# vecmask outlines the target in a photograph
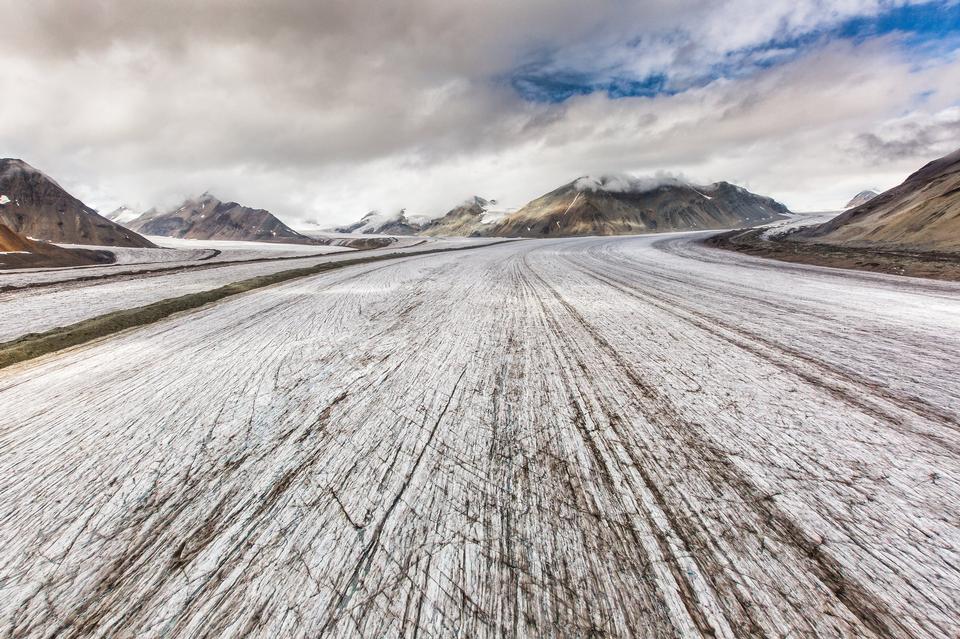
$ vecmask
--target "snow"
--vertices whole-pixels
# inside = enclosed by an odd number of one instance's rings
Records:
[[[262,257],[269,254],[252,252],[244,255],[260,256],[256,259],[217,261],[227,253],[208,259],[199,259],[210,254],[207,250],[116,249],[127,263],[114,266],[12,271],[0,271],[0,287],[18,287],[0,295],[0,343],[17,338],[28,332],[45,331],[110,312],[140,306],[176,296],[208,290],[234,282],[287,270],[312,266],[321,263],[384,253],[418,252],[429,249],[479,246],[496,240],[469,238],[423,240],[418,237],[419,242],[362,252],[346,249],[305,256]],[[144,253],[153,254],[156,261],[148,263],[136,262]],[[178,240],[174,243],[195,242],[206,245],[211,241]]]
[[[10,636],[53,636],[68,618],[77,634],[183,637],[240,635],[312,637],[451,636],[956,636],[960,607],[960,428],[960,285],[767,261],[698,245],[701,234],[526,241],[351,267],[264,289],[0,373],[0,629]],[[162,278],[145,278],[102,299],[168,287]],[[18,299],[24,309],[39,290]]]
[[[71,244],[59,243],[61,247],[108,251],[114,254],[116,261],[112,265],[49,269],[0,270],[0,287],[27,287],[40,284],[48,284],[72,280],[105,278],[174,269],[206,268],[214,264],[238,263],[271,260],[282,260],[339,253],[352,252],[350,248],[339,246],[284,244],[256,242],[192,240],[154,236],[148,236],[152,241],[165,247],[154,249]]]
[[[579,199],[582,192],[578,191],[572,201],[564,211],[562,215],[566,215],[566,214],[576,203]],[[556,225],[559,227],[559,220]]]
[[[463,201],[460,206],[469,207],[477,204],[481,209],[480,222],[483,224],[492,224],[498,222],[518,209],[514,208],[506,208],[498,206],[498,201],[494,199],[490,200],[477,196],[473,196]]]
[[[766,225],[766,230],[763,231],[760,236],[762,240],[771,240],[784,235],[799,228],[823,223],[828,221],[840,213],[833,211],[827,212],[791,213],[789,217],[785,220],[780,220],[772,222]]]
[[[198,249],[213,249],[224,251],[254,252],[266,255],[272,254],[303,255],[337,252],[348,250],[342,247],[291,243],[227,240],[202,240],[150,235],[145,237],[158,246],[168,248],[197,250]]]
[[[485,209],[481,217],[480,222],[483,224],[492,224],[500,221],[517,210],[516,208],[491,208]]]
[[[141,213],[126,206],[122,206],[105,216],[118,224],[125,225],[135,220],[140,217]]]
[[[411,224],[417,226],[423,226],[429,223],[435,219],[428,216],[422,215],[415,215],[407,217],[407,221]]]
[[[354,231],[358,233],[364,233],[373,232],[380,228],[386,224],[399,221],[405,217],[405,211],[402,209],[394,213],[385,214],[378,211],[372,211],[363,216],[361,220],[365,224]]]

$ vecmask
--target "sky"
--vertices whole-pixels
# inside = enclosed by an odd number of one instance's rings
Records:
[[[271,0],[0,0],[0,157],[22,158],[104,213],[123,203],[137,209],[168,207],[203,192],[273,212],[295,227],[352,222],[371,209],[437,216],[474,194],[512,208],[586,174],[676,175],[700,184],[726,180],[779,200],[795,211],[837,209],[862,189],[889,189],[926,162],[960,147],[960,1],[918,2],[883,0],[590,0]]]

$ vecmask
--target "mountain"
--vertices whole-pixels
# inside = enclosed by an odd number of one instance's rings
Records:
[[[929,163],[911,175],[901,184],[823,224],[807,228],[791,235],[791,238],[813,240],[824,243],[860,247],[907,249],[926,251],[960,251],[960,149],[948,155]]]
[[[537,237],[628,234],[684,230],[729,228],[756,224],[784,218],[790,211],[778,202],[725,182],[696,186],[676,178],[635,178],[628,176],[602,176],[598,177],[582,177],[536,199],[497,222],[488,225],[483,235]]]
[[[122,206],[105,215],[106,218],[123,226],[127,226],[141,215],[141,213],[126,206]]]
[[[128,247],[155,247],[152,243],[128,229],[99,215],[96,211],[68,193],[53,180],[24,161],[16,159],[0,159],[0,222],[17,234],[57,243]]]
[[[109,251],[101,250],[69,249],[52,244],[33,240],[12,230],[4,224],[0,223],[0,269],[23,268],[38,268],[79,266],[112,263],[115,258]]]
[[[132,228],[146,235],[154,235],[193,239],[214,240],[230,240],[317,244],[322,242],[308,237],[290,228],[266,210],[249,208],[234,202],[223,202],[208,192],[199,197],[186,200],[176,209],[163,212],[151,209],[129,223]]]
[[[398,212],[393,214],[384,214],[377,211],[372,211],[363,216],[359,221],[349,225],[336,228],[335,232],[344,233],[378,234],[387,235],[417,235],[425,225],[429,223],[428,219],[417,216],[407,218],[405,208]]]
[[[862,205],[874,198],[879,194],[872,190],[865,190],[860,192],[849,201],[844,208],[848,209]]]
[[[496,201],[474,196],[452,209],[443,216],[431,221],[422,228],[420,234],[431,236],[463,236],[482,235],[489,224],[489,214]]]
[[[589,235],[609,235],[681,230],[731,228],[767,222],[785,217],[790,212],[782,204],[725,182],[697,187],[675,178],[639,179],[627,176],[581,177],[533,201],[518,210],[497,210],[496,202],[475,196],[458,205],[439,218],[431,220],[407,217],[404,211],[389,216],[373,210],[354,224],[337,228],[337,232],[394,235],[539,237]]]

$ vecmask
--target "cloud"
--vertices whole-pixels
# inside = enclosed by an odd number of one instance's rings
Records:
[[[664,185],[690,185],[689,180],[679,175],[675,175],[661,171],[654,175],[637,177],[626,174],[619,173],[596,176],[584,176],[575,181],[574,188],[579,191],[603,191],[615,193],[642,193],[654,190]]]
[[[400,4],[360,0],[194,1],[180,0],[0,0],[3,35],[0,39],[0,155],[22,156],[98,207],[167,205],[204,191],[278,213],[288,221],[349,222],[372,209],[438,214],[475,193],[513,207],[586,173],[675,171],[704,182],[725,179],[739,182],[803,208],[819,207],[865,184],[886,184],[944,142],[950,124],[934,124],[935,116],[959,102],[958,62],[953,49],[919,61],[900,35],[874,34],[851,41],[823,35],[854,16],[876,16],[902,3],[862,0],[776,2],[684,0],[646,2],[550,0],[470,2],[415,0]],[[518,88],[526,76],[531,91],[568,83],[564,101],[534,100]],[[891,134],[884,125],[902,118],[920,128]],[[910,146],[911,134],[930,142]]]
[[[804,50],[842,34],[851,37],[879,36],[895,31],[899,23],[888,18],[895,13],[912,27],[930,29],[930,24],[960,16],[960,10],[943,16],[939,5],[922,1],[877,0],[768,2],[738,0],[722,3],[680,2],[672,10],[656,9],[660,20],[652,22],[645,3],[637,9],[641,14],[615,15],[616,22],[604,24],[602,32],[579,41],[553,42],[532,54],[527,62],[511,72],[508,80],[529,99],[560,102],[574,96],[602,90],[612,97],[669,93],[708,83],[716,78],[743,76],[803,54]],[[637,32],[637,21],[649,27]]]
[[[881,164],[905,157],[916,158],[933,158],[944,155],[957,149],[960,144],[960,107],[951,107],[932,114],[924,113],[916,113],[889,121],[876,128],[876,132],[867,132],[857,135],[854,140],[853,151],[863,155],[875,165]]]

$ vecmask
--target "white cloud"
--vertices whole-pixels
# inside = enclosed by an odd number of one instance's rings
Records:
[[[651,191],[666,185],[688,185],[690,181],[678,175],[674,175],[664,172],[659,172],[651,176],[633,176],[621,173],[606,174],[598,176],[585,176],[575,180],[574,187],[577,191],[604,191],[614,193],[641,193]]]
[[[875,13],[893,3],[860,0],[779,2],[686,0],[639,3],[599,0],[587,11],[574,0],[470,3],[418,0],[396,6],[370,2],[283,0],[271,3],[151,1],[0,0],[0,15],[12,16],[0,42],[0,155],[22,156],[104,210],[123,202],[139,208],[167,204],[204,191],[276,212],[289,221],[349,222],[372,209],[438,214],[475,193],[513,207],[583,174],[679,172],[698,182],[733,180],[801,209],[839,206],[864,186],[889,186],[949,143],[950,109],[960,102],[960,65],[954,54],[916,65],[892,37],[853,44],[821,42],[807,52],[751,52],[753,62],[770,55],[793,56],[792,61],[699,86],[695,83],[676,95],[612,100],[600,92],[555,105],[524,102],[502,78],[524,63],[549,53],[547,65],[594,74],[642,75],[666,69],[678,87],[730,52],[836,24],[852,15]],[[917,145],[899,144],[921,131]]]

